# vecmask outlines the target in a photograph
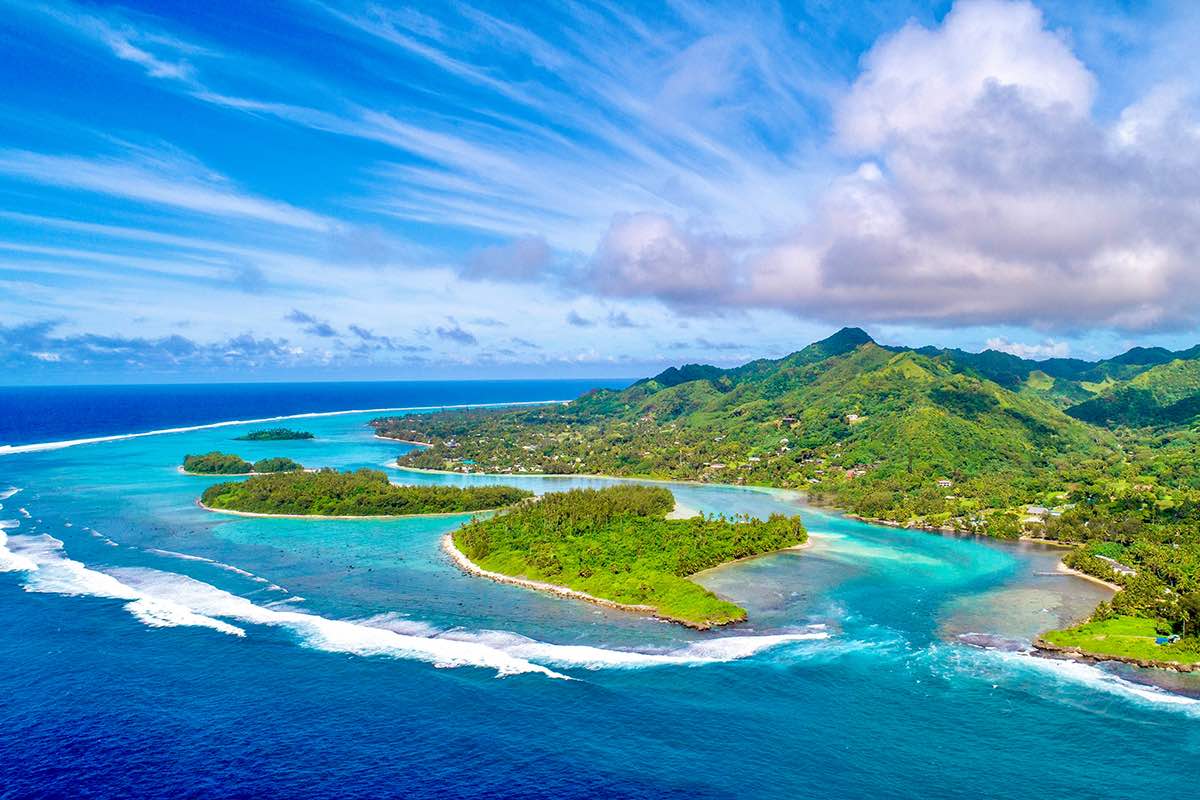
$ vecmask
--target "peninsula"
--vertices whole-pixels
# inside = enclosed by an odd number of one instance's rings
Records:
[[[1200,648],[1200,451],[1200,346],[1181,351],[1142,347],[1097,363],[1076,359],[1028,360],[1005,353],[882,346],[860,329],[848,328],[778,360],[760,359],[731,369],[697,364],[673,367],[622,390],[596,390],[568,403],[514,409],[458,410],[377,418],[371,423],[377,435],[417,445],[398,454],[398,467],[501,474],[593,474],[804,489],[811,501],[838,507],[862,518],[901,526],[1014,539],[1024,537],[1064,543],[1066,565],[1122,588],[1097,610],[1090,624],[1116,617],[1141,620],[1139,630],[1164,631],[1147,645],[1164,654]],[[1081,648],[1101,641],[1077,628]]]
[[[508,486],[451,487],[447,486],[399,486],[390,483],[385,473],[369,469],[341,472],[327,468],[311,472],[292,472],[254,476],[244,481],[219,483],[207,488],[201,498],[201,505],[209,509],[261,515],[335,517],[396,516],[465,513],[503,508],[532,497],[532,492]]]
[[[808,539],[800,518],[774,515],[770,519],[694,517],[686,519],[667,519],[676,502],[667,488],[629,485],[597,489],[581,489],[545,494],[537,503],[529,503],[490,518],[470,521],[449,537],[453,556],[473,573],[555,593],[625,609],[652,613],[657,617],[701,629],[746,620],[747,611],[689,580],[688,576],[725,563],[801,545]]]

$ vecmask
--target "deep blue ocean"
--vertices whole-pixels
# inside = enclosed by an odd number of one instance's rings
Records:
[[[590,382],[500,382],[0,389],[0,484],[0,798],[380,798],[865,798],[1194,797],[1200,770],[1200,683],[1194,677],[1042,659],[1026,652],[1032,635],[1086,615],[1108,590],[1056,571],[1056,550],[872,526],[808,507],[794,494],[717,486],[673,485],[679,502],[710,513],[801,513],[812,534],[812,547],[731,565],[697,579],[750,610],[749,623],[707,633],[464,576],[442,554],[438,540],[462,519],[352,520],[247,519],[206,512],[194,502],[211,480],[178,472],[183,454],[221,449],[252,459],[281,454],[313,466],[385,468],[396,482],[472,482],[490,478],[403,473],[390,465],[406,446],[372,437],[370,409],[564,399],[590,388]],[[315,433],[314,441],[234,442],[233,437],[268,423],[213,424],[340,411],[285,422]],[[509,480],[540,491],[601,483],[598,479],[526,478]],[[190,430],[127,437],[170,427]]]

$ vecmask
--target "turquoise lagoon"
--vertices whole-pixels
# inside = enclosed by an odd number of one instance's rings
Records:
[[[473,578],[458,572],[440,550],[440,538],[465,518],[356,521],[240,518],[206,512],[194,503],[211,479],[182,475],[175,469],[185,453],[222,449],[247,457],[288,456],[310,466],[387,468],[396,482],[469,483],[496,478],[402,472],[388,466],[406,446],[374,438],[363,413],[304,418],[313,441],[232,442],[254,424],[211,428],[0,455],[0,625],[0,797],[86,796],[205,797],[1020,797],[1102,792],[1113,797],[1182,797],[1193,791],[1200,748],[1200,685],[1185,677],[1043,659],[1027,653],[1035,633],[1083,617],[1108,590],[1054,570],[1059,554],[1052,549],[878,527],[805,506],[795,494],[722,486],[672,485],[680,502],[708,513],[800,513],[812,534],[812,547],[719,568],[701,576],[702,583],[748,608],[749,623],[708,633]],[[605,483],[600,479],[523,477],[504,480],[539,492]]]

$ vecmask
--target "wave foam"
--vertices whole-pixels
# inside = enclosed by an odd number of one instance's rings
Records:
[[[8,537],[0,528],[0,572],[27,572],[37,569],[37,565],[31,559],[8,550]]]
[[[609,649],[595,646],[550,644],[505,631],[469,632],[457,629],[442,633],[428,624],[393,613],[377,615],[359,620],[336,620],[290,608],[282,603],[262,605],[182,574],[143,567],[114,568],[101,573],[65,556],[62,542],[48,535],[7,538],[0,532],[0,570],[26,572],[26,591],[67,595],[103,597],[127,601],[125,607],[137,620],[152,627],[199,626],[242,637],[246,631],[224,620],[285,629],[306,646],[330,652],[415,659],[441,667],[471,666],[492,669],[500,676],[532,673],[565,680],[570,677],[543,665],[592,669],[711,664],[741,659],[783,644],[827,639],[830,634],[816,626],[803,632],[756,636],[728,636],[696,642],[674,650],[654,652]]]
[[[158,555],[183,560],[200,562],[209,564],[217,568],[245,577],[258,583],[269,584],[268,589],[278,591],[288,591],[282,587],[272,583],[267,579],[244,569],[206,557],[155,548],[149,548],[145,551]]]
[[[165,598],[198,614],[230,618],[246,623],[284,628],[297,636],[305,645],[322,650],[366,656],[386,656],[421,659],[440,667],[476,666],[493,669],[500,675],[536,673],[565,680],[567,676],[485,645],[402,633],[353,621],[335,620],[308,613],[256,605],[248,600],[186,576],[144,568],[113,570],[123,581],[150,596]]]
[[[10,486],[0,491],[0,501],[7,500],[22,490],[14,486]]]
[[[1051,675],[1060,680],[1085,685],[1089,688],[1136,701],[1161,707],[1170,707],[1200,717],[1200,699],[1174,693],[1158,687],[1128,680],[1089,663],[1066,659],[1048,658],[1027,653],[1014,653],[999,651],[991,651],[1009,664],[1035,669]]]
[[[787,643],[827,639],[829,634],[823,631],[755,636],[728,636],[693,643],[678,649],[664,652],[644,652],[632,650],[617,650],[587,645],[562,645],[543,642],[513,633],[501,631],[470,632],[455,630],[444,634],[439,638],[488,645],[517,657],[553,664],[562,667],[579,667],[589,669],[700,665],[738,660]]]
[[[19,445],[0,445],[0,456],[5,455],[55,450],[82,445],[117,441],[161,435],[192,432],[202,430],[242,425],[259,424],[295,419],[315,418],[354,414],[423,411],[431,411],[441,409],[507,407],[561,403],[569,402],[562,400],[540,400],[497,403],[465,404],[406,407],[394,407],[301,413],[246,420],[231,420],[198,425],[159,429],[150,431]],[[0,500],[8,496],[0,492]]]
[[[14,529],[20,527],[20,520],[14,519],[0,519],[0,530],[5,530]]]
[[[193,626],[209,628],[229,635],[244,636],[244,630],[217,619],[199,614],[167,599],[150,595],[126,584],[111,575],[88,568],[83,563],[66,558],[61,541],[47,535],[0,539],[0,570],[26,572],[25,591],[72,596],[87,596],[126,600],[125,608],[143,623],[156,627]]]

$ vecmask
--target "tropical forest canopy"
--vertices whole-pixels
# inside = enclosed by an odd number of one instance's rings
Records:
[[[600,489],[580,489],[544,495],[540,500],[485,520],[474,520],[453,533],[455,546],[482,568],[507,575],[566,586],[617,603],[654,607],[660,616],[702,627],[743,620],[747,612],[687,579],[689,575],[723,563],[800,544],[808,537],[799,517],[773,516],[765,521],[746,518],[693,517],[688,519],[666,519],[676,502],[666,488],[624,485]]]
[[[303,466],[291,459],[280,457],[265,458],[252,463],[236,455],[213,451],[202,455],[186,455],[183,462],[183,469],[189,473],[223,475],[234,475],[254,473],[263,473],[286,472],[303,470]]]
[[[371,423],[380,435],[430,444],[401,453],[400,466],[494,473],[606,474],[800,488],[814,501],[836,505],[868,518],[1005,537],[1034,534],[1080,545],[1067,562],[1096,575],[1130,587],[1098,613],[1141,614],[1181,631],[1193,618],[1191,600],[1200,589],[1200,346],[1182,352],[1144,347],[1098,362],[1064,358],[1035,361],[1003,353],[883,346],[855,327],[777,360],[758,360],[730,369],[698,364],[672,368],[622,390],[597,390],[569,403],[507,410],[463,410],[380,418]],[[1096,556],[1106,555],[1128,572]]]
[[[236,440],[247,441],[272,441],[295,440],[306,440],[313,439],[314,435],[310,432],[294,430],[281,427],[253,431],[235,438]]]
[[[472,512],[509,506],[532,496],[532,492],[507,486],[450,487],[446,486],[399,486],[389,483],[386,473],[369,469],[341,472],[327,468],[311,472],[293,472],[255,476],[242,481],[214,484],[203,493],[202,503],[210,508],[263,514],[339,516],[382,516]]]

